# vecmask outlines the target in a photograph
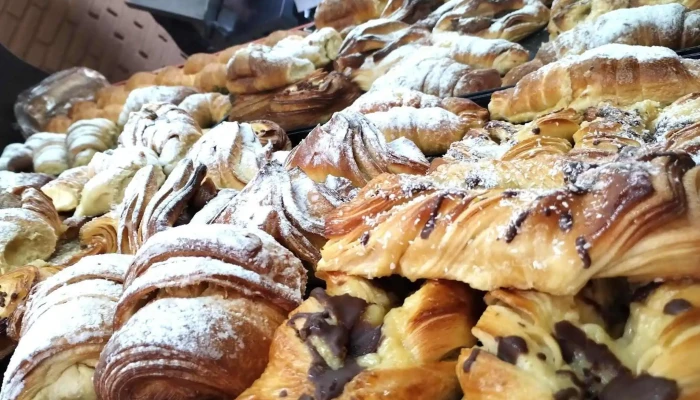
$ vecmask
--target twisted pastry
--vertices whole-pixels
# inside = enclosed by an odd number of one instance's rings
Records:
[[[11,354],[15,347],[16,343],[8,332],[11,319],[16,310],[21,309],[28,296],[30,291],[39,280],[40,276],[38,268],[33,266],[24,266],[7,273],[0,275],[0,288],[2,288],[2,292],[0,292],[0,357],[4,358]]]
[[[79,203],[75,212],[75,216],[95,216],[105,214],[122,202],[126,187],[139,169],[147,165],[159,165],[158,156],[148,148],[139,148],[120,148],[103,153],[97,153],[88,166],[88,173],[91,177],[84,186]]]
[[[411,24],[415,23],[423,19],[444,3],[444,0],[388,0],[387,4],[380,17],[395,21],[399,21]]]
[[[586,52],[579,56],[568,57],[548,65],[528,75],[513,88],[494,93],[489,104],[492,119],[506,119],[512,122],[521,122],[531,120],[538,116],[563,108],[571,108],[581,112],[606,100],[617,106],[627,106],[644,100],[655,101],[666,105],[689,93],[700,91],[697,77],[700,73],[700,66],[697,61],[680,59],[672,50],[659,47],[630,46],[617,44],[610,44]],[[629,80],[621,76],[633,76]]]
[[[292,149],[292,144],[286,132],[275,122],[267,120],[255,120],[248,123],[254,131],[262,146],[270,145],[273,151],[288,151]]]
[[[132,112],[136,112],[142,109],[144,105],[152,103],[158,103],[179,104],[187,97],[198,92],[195,89],[183,86],[149,86],[133,90],[130,92],[117,122],[119,126],[125,126]]]
[[[263,374],[239,399],[315,398],[319,400],[387,397],[393,399],[450,399],[459,393],[454,373],[454,349],[475,344],[475,340],[469,332],[475,322],[471,316],[475,307],[472,294],[465,285],[444,281],[428,281],[414,293],[404,299],[398,293],[381,289],[374,281],[340,275],[332,275],[327,278],[328,288],[325,292],[319,288],[312,291],[310,298],[290,314],[290,318],[276,331],[270,351],[270,362]]]
[[[75,123],[69,128],[65,139],[68,150],[69,163],[73,167],[77,167],[87,165],[95,154],[116,147],[119,132],[116,124],[107,119],[101,118],[91,119],[81,120]]]
[[[471,93],[493,88],[500,87],[501,83],[500,74],[494,69],[475,69],[455,61],[447,55],[438,53],[423,52],[418,49],[418,53],[405,58],[372,84],[372,90],[389,90],[395,88],[404,88],[418,91],[440,97],[459,97]]]
[[[349,110],[335,114],[327,124],[315,128],[290,154],[287,159],[287,168],[298,167],[316,182],[324,182],[328,176],[346,177],[356,186],[361,187],[374,177],[386,172],[424,174],[428,167],[428,162],[418,148],[410,141],[403,139],[387,144],[381,132],[361,114]]]
[[[207,177],[212,181],[217,188],[227,188],[242,189],[255,176],[265,152],[250,124],[230,122],[223,122],[205,134],[192,148],[187,157],[196,163],[200,163],[206,166]]]
[[[159,166],[148,165],[140,169],[126,188],[123,201],[120,206],[118,227],[117,232],[117,240],[119,253],[126,254],[135,254],[143,243],[141,235],[141,227],[144,222],[144,214],[151,201],[165,180],[165,175]]]
[[[0,171],[23,172],[31,172],[33,168],[33,150],[24,144],[18,143],[11,143],[4,148],[0,157]]]
[[[54,180],[41,187],[42,192],[48,196],[52,201],[57,211],[64,212],[75,210],[79,203],[81,195],[85,185],[91,178],[89,167],[83,166],[66,170],[62,173]]]
[[[51,399],[68,398],[91,399],[97,398],[92,382],[94,367],[102,349],[113,332],[112,322],[116,305],[122,292],[123,276],[131,257],[122,255],[105,255],[84,258],[79,263],[60,272],[38,285],[28,302],[21,326],[21,335],[17,349],[12,357],[3,381],[0,399]]]
[[[229,121],[250,121],[262,119],[277,121],[282,129],[291,130],[310,127],[327,121],[332,114],[349,106],[360,94],[357,86],[341,73],[335,72],[328,73],[322,70],[318,70],[300,82],[290,86],[280,92],[260,95],[249,95],[237,97],[233,104],[229,117]]]
[[[208,128],[223,120],[227,116],[231,109],[231,103],[228,96],[218,93],[203,93],[201,94],[193,94],[184,99],[179,105],[180,108],[189,113],[196,122],[200,128]]]
[[[124,285],[125,290],[115,313],[115,333],[107,344],[97,365],[94,381],[98,397],[105,400],[144,398],[194,399],[226,399],[236,397],[258,377],[267,362],[267,353],[274,330],[282,323],[287,312],[300,304],[306,281],[306,275],[302,264],[264,232],[227,225],[209,225],[204,227],[185,226],[173,228],[155,235],[141,247],[129,268]]]
[[[695,398],[700,392],[697,382],[700,370],[692,343],[698,338],[692,327],[697,323],[700,292],[697,283],[682,282],[656,285],[630,305],[630,314],[624,336],[614,341],[605,330],[601,317],[587,300],[568,296],[555,297],[540,293],[499,291],[489,293],[486,297],[488,307],[473,331],[483,345],[462,351],[456,369],[466,399],[521,399],[540,398],[573,399],[596,398],[607,399],[646,398],[681,400]]]
[[[271,162],[262,166],[255,178],[239,193],[224,205],[216,201],[211,207],[218,211],[205,208],[199,218],[195,215],[192,223],[211,223],[236,224],[260,229],[266,232],[301,259],[315,265],[320,259],[320,249],[326,241],[324,234],[324,217],[344,202],[345,198],[339,193],[313,181],[298,168],[287,171],[281,164]]]
[[[509,0],[505,1],[483,0],[453,0],[450,4],[451,9],[441,15],[434,27],[434,31],[456,31],[464,34],[491,39],[504,39],[516,42],[530,35],[546,25],[549,21],[550,11],[540,0]]]
[[[530,57],[529,53],[525,48],[518,44],[504,39],[487,39],[476,36],[461,35],[455,32],[445,32],[441,33],[436,33],[431,36],[431,41],[435,46],[449,49],[452,57],[456,61],[477,68],[495,68],[502,76],[515,67],[528,61]]]
[[[79,259],[88,255],[94,255],[116,253],[118,250],[118,240],[117,236],[118,216],[113,212],[101,216],[93,219],[85,223],[79,230],[79,239],[83,252],[77,257]]]
[[[24,144],[32,150],[33,156],[33,168],[35,172],[44,173],[55,176],[69,168],[68,161],[68,155],[66,145],[66,135],[58,133],[42,133],[33,134]]]
[[[412,279],[449,279],[461,281],[481,290],[491,290],[501,287],[536,290],[557,295],[574,294],[592,278],[624,276],[636,279],[668,279],[697,276],[694,255],[698,240],[694,205],[700,171],[686,154],[642,152],[634,158],[621,154],[616,161],[593,167],[580,162],[565,170],[566,187],[555,190],[508,190],[472,191],[440,186],[431,180],[385,175],[365,187],[355,200],[338,208],[326,221],[326,233],[330,240],[323,249],[318,271],[341,271],[355,275],[371,277],[399,274]],[[533,242],[528,235],[536,235],[547,241]]]
[[[317,28],[331,27],[339,31],[344,29],[379,17],[386,4],[386,0],[360,0],[349,2],[342,0],[322,0],[315,13],[315,24]]]
[[[263,45],[253,44],[236,52],[227,64],[227,87],[230,93],[244,94],[249,93],[257,93],[269,90],[281,88],[301,80],[309,76],[319,67],[325,66],[337,57],[342,40],[338,32],[331,28],[322,28],[306,37],[290,36],[280,41],[272,47]]]
[[[122,147],[129,148],[134,147],[138,148],[145,147],[158,154],[160,163],[163,167],[166,174],[170,173],[178,162],[186,155],[190,148],[201,136],[201,130],[193,118],[185,111],[171,104],[158,103],[146,105],[141,111],[132,113],[119,138],[119,142]]]

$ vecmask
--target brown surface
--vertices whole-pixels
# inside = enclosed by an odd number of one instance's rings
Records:
[[[122,0],[0,0],[0,43],[27,62],[49,72],[55,71],[78,65],[82,65],[99,70],[112,82],[123,80],[135,72],[156,69],[166,65],[180,64],[185,60],[179,49],[167,32],[148,13],[128,8]]]

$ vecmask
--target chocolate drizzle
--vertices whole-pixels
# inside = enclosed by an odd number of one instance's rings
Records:
[[[288,324],[296,329],[296,320],[305,319],[303,326],[296,331],[301,340],[305,341],[313,356],[313,361],[308,372],[309,380],[315,384],[314,400],[329,400],[336,397],[342,393],[344,386],[364,369],[357,364],[356,357],[376,352],[381,338],[381,326],[375,327],[360,319],[368,305],[365,300],[348,295],[328,296],[322,288],[316,288],[311,293],[311,297],[315,298],[326,310],[315,313],[298,313],[289,320]],[[344,361],[342,367],[337,369],[331,368],[317,350],[310,340],[312,336],[320,339],[328,348],[335,358]]]
[[[664,314],[669,315],[675,316],[683,313],[693,308],[693,304],[684,299],[673,299],[665,305],[663,310]]]
[[[521,226],[530,214],[530,210],[525,210],[517,215],[516,218],[511,221],[507,227],[503,237],[506,243],[511,243],[516,237],[520,230]]]
[[[519,356],[528,353],[528,347],[526,341],[522,338],[518,336],[508,336],[506,337],[501,337],[497,338],[498,344],[497,353],[497,357],[501,360],[509,363],[515,365]]]
[[[438,213],[443,201],[447,195],[445,194],[441,194],[435,198],[434,203],[427,221],[426,221],[425,225],[421,231],[420,236],[422,239],[427,240],[435,228],[436,220]]]
[[[472,365],[476,362],[477,358],[478,357],[481,350],[477,348],[473,349],[469,356],[465,361],[463,365],[463,371],[466,373],[470,373]]]
[[[584,236],[579,236],[576,240],[575,244],[577,252],[580,258],[583,263],[583,268],[588,269],[591,265],[591,260],[590,255],[588,249],[589,245]]]

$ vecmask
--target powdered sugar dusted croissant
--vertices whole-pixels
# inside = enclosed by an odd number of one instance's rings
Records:
[[[36,188],[40,188],[55,178],[51,176],[41,173],[18,173],[7,171],[0,171],[0,190],[4,191],[10,189],[21,186],[27,186]]]
[[[385,172],[422,174],[427,171],[428,163],[424,156],[414,144],[406,139],[400,139],[391,144],[387,144],[383,134],[362,114],[349,110],[335,114],[327,124],[315,128],[301,144],[292,150],[287,160],[287,167],[299,167],[311,178],[317,182],[324,182],[329,175],[346,178],[359,187],[364,186],[369,180]]]
[[[242,189],[255,176],[265,152],[255,133],[250,125],[243,123],[223,122],[205,134],[192,148],[188,156],[192,161],[205,165],[207,169],[207,177],[219,188],[227,188]]]
[[[31,148],[21,143],[12,143],[5,146],[0,157],[0,171],[25,172],[29,172],[33,170],[33,152]]]
[[[234,398],[252,383],[264,369],[271,339],[275,329],[284,321],[286,313],[301,303],[306,281],[306,273],[300,262],[271,237],[262,231],[227,225],[181,226],[161,232],[149,239],[137,253],[128,271],[124,286],[124,293],[118,305],[114,321],[116,331],[106,346],[98,363],[94,380],[97,396],[102,399],[168,398],[173,399]]]
[[[66,144],[69,154],[69,160],[71,167],[77,167],[87,165],[95,154],[116,147],[119,132],[116,124],[107,119],[101,118],[89,119],[79,121],[73,124],[68,130],[66,138]]]
[[[88,166],[88,173],[92,176],[83,189],[80,201],[75,212],[75,216],[95,216],[105,214],[122,201],[126,187],[139,169],[147,165],[159,165],[159,161],[157,156],[151,149],[134,147],[136,148],[120,148],[104,153],[97,153]]]
[[[85,250],[84,255],[93,255],[115,253],[118,251],[118,241],[117,234],[118,216],[115,212],[111,212],[102,216],[90,220],[81,227],[79,233],[79,238],[82,248]]]
[[[123,201],[119,208],[119,219],[117,233],[119,252],[123,254],[133,254],[139,249],[143,242],[141,234],[141,225],[149,222],[144,220],[144,215],[151,201],[165,180],[165,175],[159,166],[149,165],[139,170],[126,188]]]
[[[464,35],[454,32],[444,32],[440,33],[434,33],[431,37],[431,42],[436,46],[450,49],[450,52],[453,59],[461,63],[469,65],[475,68],[495,68],[502,76],[515,67],[528,61],[530,57],[528,52],[525,48],[518,44],[504,39],[486,39],[475,36]]]
[[[94,367],[104,345],[112,334],[112,323],[116,304],[122,292],[122,278],[131,257],[120,255],[106,255],[85,258],[77,264],[62,271],[38,285],[28,301],[22,324],[22,333],[17,349],[13,355],[3,382],[0,399],[79,398],[84,399],[97,398],[92,381]]]
[[[413,24],[423,19],[445,2],[443,0],[388,0],[387,4],[382,12],[381,17],[391,20]]]
[[[130,113],[140,111],[143,106],[152,103],[160,103],[179,104],[187,97],[197,92],[195,88],[180,86],[149,86],[133,90],[130,92],[123,109],[119,117],[118,122],[119,126],[124,126],[130,117]]]
[[[564,188],[543,192],[539,190],[497,190],[474,192],[436,185],[432,180],[384,175],[368,186],[351,202],[340,207],[327,221],[326,233],[331,239],[322,251],[323,258],[318,265],[319,271],[337,271],[370,277],[400,274],[411,279],[435,278],[460,280],[475,288],[489,290],[501,287],[532,289],[559,295],[576,293],[590,278],[622,276],[638,279],[669,279],[696,276],[694,253],[699,240],[695,220],[696,177],[700,171],[686,154],[643,152],[634,158],[623,155],[615,161],[593,168],[582,163],[569,170],[566,180],[571,183]],[[545,236],[549,239],[538,243],[531,235]]]
[[[170,173],[177,163],[186,155],[190,148],[201,136],[201,129],[190,115],[185,111],[171,104],[157,103],[146,105],[141,111],[132,113],[123,131],[119,137],[119,143],[122,147],[131,148],[145,147],[153,151],[157,154],[166,174]]]
[[[297,168],[287,171],[282,165],[271,161],[262,167],[255,178],[239,193],[224,205],[217,202],[207,207],[194,217],[193,223],[222,223],[256,227],[270,234],[279,242],[301,259],[315,265],[320,258],[320,249],[325,242],[324,231],[325,216],[346,200],[343,196],[321,184],[315,183],[303,172]],[[218,210],[213,212],[212,207]]]
[[[700,288],[695,282],[656,284],[642,289],[630,305],[630,316],[622,337],[615,341],[606,330],[603,318],[588,300],[568,296],[556,297],[534,292],[494,291],[486,296],[488,307],[473,331],[483,345],[463,350],[456,369],[466,399],[523,399],[540,398],[573,399],[589,398],[612,399],[652,397],[662,399],[693,399],[700,391],[695,383],[700,375],[700,365],[697,360],[697,346],[692,345],[698,336],[692,329],[698,318],[697,310],[700,303]]]
[[[264,147],[270,144],[273,151],[288,151],[292,149],[292,144],[286,132],[275,122],[267,120],[255,120],[248,123],[254,131],[258,139]]]
[[[360,0],[349,2],[342,0],[322,0],[315,13],[315,23],[318,28],[331,27],[339,31],[351,26],[379,17],[386,3],[384,0]]]
[[[54,180],[41,187],[41,189],[52,201],[57,211],[62,212],[73,211],[78,205],[84,186],[91,179],[90,171],[88,166],[83,166],[66,170],[62,173]]]
[[[231,109],[231,103],[229,96],[218,93],[199,93],[188,96],[180,103],[178,107],[189,113],[201,128],[208,128],[223,120],[227,116]]]
[[[327,278],[328,290],[314,289],[310,298],[290,314],[290,318],[276,331],[270,351],[270,362],[262,376],[238,398],[244,400],[269,400],[281,398],[348,399],[360,398],[423,399],[452,399],[459,393],[454,373],[453,349],[472,345],[475,341],[469,331],[474,323],[471,316],[475,305],[472,295],[466,285],[444,281],[429,281],[405,299],[397,293],[382,289],[372,281],[354,277],[332,275]]]
[[[68,161],[68,155],[65,141],[67,135],[56,133],[42,133],[33,134],[25,143],[28,147],[32,149],[33,157],[33,168],[35,172],[44,173],[51,175],[57,175],[69,168]]]

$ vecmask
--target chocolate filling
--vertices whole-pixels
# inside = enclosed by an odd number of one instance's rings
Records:
[[[360,238],[360,243],[364,246],[366,246],[369,240],[370,236],[369,232],[364,232]]]
[[[429,238],[435,227],[437,215],[444,199],[446,196],[446,194],[440,194],[434,201],[433,207],[424,227],[421,232],[420,237],[425,240]]]
[[[522,338],[518,336],[508,336],[506,337],[501,337],[497,339],[498,343],[497,353],[497,357],[502,360],[511,364],[515,365],[519,356],[528,353],[528,347],[526,341]]]
[[[626,373],[616,376],[603,390],[599,396],[599,400],[674,400],[678,398],[680,394],[678,386],[675,381],[663,378],[656,377],[646,374],[642,374],[636,377]]]
[[[632,302],[644,302],[657,288],[661,286],[661,282],[652,282],[640,287],[635,290],[632,296]]]
[[[313,356],[313,360],[308,372],[309,379],[315,386],[314,396],[303,395],[312,400],[329,400],[338,396],[342,393],[344,386],[364,369],[356,363],[356,358],[376,351],[379,345],[381,337],[381,326],[374,327],[360,319],[368,305],[365,300],[348,295],[328,296],[323,289],[317,288],[311,292],[311,296],[324,306],[325,311],[314,313],[300,313],[293,316],[288,323],[293,328],[297,319],[305,319],[304,324],[297,332],[300,339],[305,341]],[[317,351],[309,339],[314,336],[322,340],[336,358],[344,360],[343,366],[336,370],[330,367]],[[337,321],[335,325],[331,324],[332,317]]]
[[[527,210],[522,212],[513,220],[509,224],[503,237],[506,243],[511,243],[516,237],[520,230],[521,226],[530,214],[530,210]]]
[[[568,389],[564,389],[560,390],[554,394],[554,400],[577,400],[581,399],[579,391],[574,388],[566,388]]]
[[[579,256],[583,263],[583,268],[588,269],[591,265],[591,260],[589,252],[587,248],[588,244],[584,236],[579,236],[576,240],[575,244],[577,252]]]
[[[688,301],[684,299],[673,299],[666,304],[663,310],[664,314],[671,315],[675,316],[685,312],[693,308],[693,305]]]
[[[480,349],[476,348],[472,350],[472,351],[468,358],[467,358],[463,364],[463,371],[466,373],[470,373],[472,365],[473,365],[479,355],[480,351]]]

